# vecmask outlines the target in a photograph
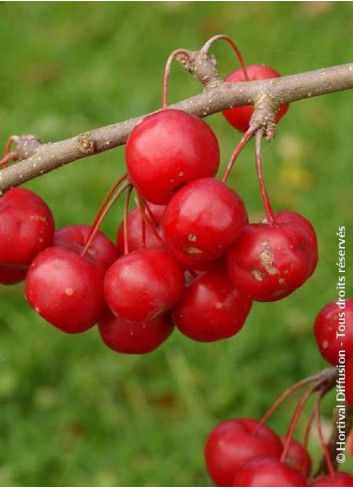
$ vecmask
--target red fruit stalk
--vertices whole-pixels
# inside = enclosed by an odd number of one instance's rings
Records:
[[[288,432],[286,436],[280,461],[283,462],[285,461],[288,454],[289,449],[297,423],[305,405],[307,401],[317,388],[317,386],[315,385],[308,389],[302,397],[296,408],[292,417]]]
[[[104,272],[108,269],[113,262],[117,259],[119,255],[118,250],[110,240],[106,236],[103,232],[97,230],[86,251],[85,258],[93,263],[97,266]],[[55,232],[53,240],[53,246],[58,246],[71,249],[80,255],[85,247],[92,230],[92,226],[84,225],[72,225],[61,228]]]
[[[128,182],[124,182],[123,185],[114,192],[111,188],[107,195],[113,194],[109,199],[105,198],[98,212],[95,220],[92,226],[90,234],[87,239],[84,249],[82,251],[81,255],[84,256],[87,252],[95,236],[95,235],[104,219],[114,204],[124,191],[128,189],[132,185]],[[115,183],[112,188],[118,184]],[[121,181],[121,178],[118,180]]]
[[[127,239],[128,252],[131,252],[143,247],[150,248],[160,248],[163,244],[160,222],[165,206],[161,206],[144,202],[144,205],[131,210],[128,214],[124,224],[126,223],[126,230],[123,224],[120,225],[117,232],[117,244],[119,249],[123,254],[124,250],[124,242],[126,237]],[[145,223],[147,219],[148,224]]]
[[[285,464],[293,468],[299,472],[304,476],[307,477],[310,475],[312,462],[311,463],[311,458],[306,448],[300,443],[294,439],[292,439],[290,444],[288,450],[285,460]],[[282,444],[285,442],[285,437],[281,437]]]

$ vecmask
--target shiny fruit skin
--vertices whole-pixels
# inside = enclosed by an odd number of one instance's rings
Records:
[[[128,250],[130,252],[143,247],[143,221],[139,208],[134,208],[128,214],[127,222],[128,232],[127,231],[128,238]],[[147,224],[145,226],[145,242],[146,248],[161,248],[163,240],[160,222],[166,206],[157,205],[148,203],[156,222],[156,232],[161,238],[159,240]],[[122,255],[124,252],[124,222],[121,222],[117,232],[117,245]],[[147,215],[151,221],[148,213]]]
[[[303,475],[303,476],[308,477],[311,472],[312,461],[310,456],[304,445],[293,439],[291,440],[285,461],[285,464],[295,469]],[[280,437],[280,438],[284,446],[286,437]]]
[[[227,121],[234,127],[241,132],[246,132],[249,126],[249,123],[254,110],[253,105],[243,106],[228,109],[222,112]],[[281,76],[277,71],[265,65],[255,65],[257,64],[247,66],[247,70],[249,77],[249,81],[264,80],[264,79],[277,78]],[[225,78],[225,82],[246,82],[242,68],[231,73]],[[289,108],[289,104],[282,104],[276,114],[275,120],[276,124],[283,117]]]
[[[282,444],[278,436],[266,426],[259,426],[259,421],[249,418],[241,418],[237,419],[233,419],[222,422],[214,428],[208,437],[205,448],[205,456],[208,472],[213,481],[219,486],[231,486],[237,473],[248,461],[257,456],[264,455],[274,456],[280,458],[282,451]]]
[[[95,235],[87,251],[84,256],[101,268],[104,273],[109,267],[118,257],[119,253],[116,247],[107,237],[104,233],[98,230]],[[79,255],[82,252],[86,243],[92,228],[91,226],[80,224],[82,225],[72,225],[61,228],[54,233],[53,246],[58,246],[67,248],[77,252]]]
[[[160,346],[171,334],[174,328],[173,323],[169,315],[161,315],[154,319],[148,322],[139,322],[139,323],[128,321],[120,317],[117,317],[109,312],[99,323],[99,330],[101,337],[106,345],[114,351],[126,354],[144,354],[152,352]]]
[[[275,458],[267,456],[260,456],[250,460],[237,474],[233,483],[233,487],[306,487],[306,478],[298,471]]]
[[[228,272],[233,285],[254,300],[259,301],[274,301],[284,298],[305,283],[313,272],[313,265],[317,260],[317,249],[308,238],[304,229],[290,223],[274,223],[272,226],[264,223],[256,224],[251,224],[245,227],[238,240],[230,249],[228,253]]]
[[[196,278],[187,288],[183,297],[173,309],[173,317],[176,325],[183,334],[194,340],[202,342],[208,342],[215,341],[230,337],[234,335],[241,329],[244,324],[252,304],[251,300],[245,297],[236,290],[232,285],[225,271],[215,270],[206,273]]]
[[[198,178],[215,176],[219,166],[220,156],[217,138],[209,126],[199,118],[183,111],[172,109],[166,109],[146,117],[134,128],[129,137],[126,146],[126,160],[129,177],[139,194],[148,201],[157,204],[166,204],[177,189],[185,184]]]
[[[173,257],[165,249],[146,249],[142,248],[121,257],[110,267],[105,276],[105,294],[108,305],[114,314],[134,322],[149,321],[173,307],[180,299],[184,291],[184,274],[183,270]]]
[[[280,211],[275,214],[275,220],[277,224],[289,224],[298,228],[305,233],[306,238],[311,245],[311,249],[315,251],[311,255],[312,260],[310,268],[310,277],[317,267],[319,254],[318,247],[318,242],[315,230],[313,226],[310,221],[300,214],[296,212],[292,211]]]
[[[347,299],[343,305],[346,304],[344,308],[340,307],[336,302],[331,302],[321,309],[315,320],[314,329],[314,333],[319,351],[324,359],[329,363],[335,366],[338,364],[339,354],[340,350],[345,350],[346,359],[353,355],[353,299]],[[342,325],[343,330],[340,331],[340,325]],[[337,336],[338,333],[342,336]]]
[[[41,198],[31,191],[23,188],[15,188],[5,193],[0,199],[0,283],[10,284],[18,282],[25,278],[27,268],[38,253],[47,247],[51,245],[54,232],[54,218],[49,208]]]
[[[105,308],[103,289],[103,274],[98,267],[72,250],[60,247],[49,247],[40,253],[31,264],[26,277],[25,291],[26,299],[34,310],[50,323],[65,332],[70,333],[78,333],[92,327],[102,318]]]
[[[316,478],[308,482],[308,486],[311,487],[353,487],[353,475],[343,472],[337,471],[333,480],[330,475],[323,475]]]
[[[166,207],[162,222],[165,241],[168,248],[179,261],[192,269],[201,270],[211,262],[221,257],[228,248],[236,241],[248,220],[245,207],[238,194],[223,183],[213,178],[204,178],[190,183],[177,192]]]

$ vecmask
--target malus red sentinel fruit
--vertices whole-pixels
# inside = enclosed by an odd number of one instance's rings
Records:
[[[323,358],[329,363],[335,366],[338,364],[339,352],[344,350],[347,359],[353,355],[353,299],[348,299],[343,303],[341,303],[341,307],[335,302],[330,303],[320,310],[315,320],[314,328],[314,332],[318,348]]]
[[[141,248],[118,259],[108,270],[105,276],[104,285],[107,303],[113,313],[128,320],[137,322],[150,321],[175,305],[181,297],[184,291],[184,275],[183,270],[170,253],[163,249],[153,249]]]
[[[299,472],[295,469],[281,462],[276,458],[268,456],[260,456],[250,460],[237,474],[233,483],[233,487],[306,487],[306,478]]]
[[[105,344],[114,351],[127,354],[144,354],[149,353],[159,347],[170,335],[174,328],[172,320],[168,314],[161,315],[151,321],[143,322],[132,322],[108,313],[99,323],[99,332]]]
[[[252,304],[251,300],[244,296],[237,290],[233,287],[225,271],[219,270],[215,270],[206,273],[196,278],[187,288],[185,294],[173,310],[173,317],[176,325],[181,332],[188,337],[197,341],[206,342],[216,341],[233,336],[241,329],[244,324]]]
[[[273,456],[279,459],[282,452],[282,444],[278,436],[266,426],[261,426],[257,420],[246,418],[239,418],[222,422],[213,429],[207,440],[205,448],[205,455],[208,472],[214,482],[220,486],[231,486],[239,470],[249,461],[253,458],[260,455],[266,455]]]
[[[223,183],[213,178],[205,178],[191,182],[176,193],[166,207],[162,222],[165,241],[167,246],[177,259],[185,265],[193,269],[201,270],[211,262],[221,257],[231,244],[235,242],[248,221],[246,210],[242,201],[236,192]]]
[[[166,204],[178,188],[189,182],[204,177],[211,177],[216,175],[219,166],[220,156],[218,141],[210,127],[202,120],[183,111],[171,109],[164,109],[143,119],[131,132],[126,145],[126,162],[129,176],[138,193],[147,201],[157,204]]]
[[[23,188],[15,188],[8,191],[4,196],[0,198],[0,283],[7,284],[12,284],[21,281],[25,278],[28,267],[37,254],[45,248],[51,245],[54,232],[54,220],[50,210],[43,200],[31,191]]]
[[[47,248],[38,255],[32,263],[27,273],[25,287],[25,294],[28,302],[37,313],[53,325],[68,333],[79,333],[95,325],[102,317],[105,310],[105,305],[103,289],[103,273],[96,265],[76,252],[66,248],[56,246]]]
[[[242,106],[229,109],[223,111],[223,115],[230,124],[238,130],[245,133],[249,127],[249,123],[254,110],[253,104],[248,106]],[[277,78],[281,76],[277,71],[268,66],[259,64],[254,64],[246,67],[249,78],[248,81],[265,80],[263,79]],[[243,69],[239,69],[231,73],[225,78],[225,82],[246,82]],[[275,119],[276,123],[283,117],[289,108],[289,104],[283,104],[277,111]]]

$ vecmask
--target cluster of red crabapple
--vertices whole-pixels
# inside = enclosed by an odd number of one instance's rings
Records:
[[[323,435],[320,418],[320,402],[327,391],[335,385],[337,371],[334,369],[321,372],[298,382],[281,395],[261,420],[246,418],[232,419],[219,423],[209,435],[205,447],[205,456],[208,473],[217,486],[253,487],[353,487],[353,475],[334,469]],[[336,302],[328,303],[317,315],[314,326],[314,332],[318,348],[325,360],[333,366],[345,368],[345,398],[348,405],[353,409],[353,299],[347,299],[343,305]],[[286,436],[280,437],[271,429],[265,423],[279,405],[294,391],[309,384],[308,388],[301,398],[295,410]],[[312,462],[308,449],[308,442],[313,422],[316,418],[319,437],[328,474],[311,477]],[[317,392],[317,396],[307,426],[304,443],[300,443],[292,437],[299,418],[308,400]],[[345,326],[345,336],[338,336],[339,323],[344,318]],[[345,365],[340,363],[339,358],[343,351],[346,358]]]
[[[166,69],[163,97],[163,109],[143,119],[132,131],[126,145],[127,173],[115,182],[105,198],[92,226],[79,225],[66,227],[55,231],[53,217],[48,207],[29,190],[18,188],[8,191],[0,200],[1,246],[0,279],[2,283],[13,283],[25,278],[25,295],[32,308],[50,323],[66,332],[79,333],[98,323],[100,333],[105,343],[116,351],[127,353],[147,353],[158,347],[172,332],[174,325],[185,335],[197,341],[215,341],[233,336],[241,329],[254,301],[274,301],[286,297],[305,282],[315,270],[318,257],[316,234],[308,220],[294,212],[273,212],[263,182],[260,151],[256,151],[256,163],[267,217],[262,223],[249,223],[245,205],[237,193],[225,183],[237,155],[250,137],[247,130],[254,107],[240,107],[223,111],[226,119],[245,134],[232,156],[222,180],[215,179],[220,163],[219,145],[215,134],[204,121],[183,111],[167,109],[166,92],[168,73]],[[125,191],[124,219],[118,230],[116,246],[97,229],[114,202]],[[255,80],[280,76],[277,72],[263,65],[246,66],[242,61],[242,69],[231,74],[225,81]],[[128,213],[131,188],[136,190],[137,207]],[[289,106],[281,106],[276,115],[277,122],[284,114]]]
[[[312,225],[300,213],[285,211],[273,212],[263,180],[261,161],[261,130],[256,140],[255,159],[266,216],[262,223],[249,223],[245,206],[238,194],[226,185],[226,181],[238,155],[253,135],[250,129],[253,106],[225,109],[224,116],[235,128],[245,133],[234,152],[221,181],[215,178],[220,163],[219,148],[216,136],[204,121],[183,111],[168,109],[166,102],[167,73],[166,69],[162,110],[144,118],[133,130],[126,144],[127,173],[115,182],[105,198],[92,225],[72,225],[56,230],[51,210],[37,195],[23,188],[11,189],[0,200],[0,283],[11,284],[25,280],[26,298],[35,311],[53,325],[67,333],[79,333],[97,324],[103,341],[116,352],[141,354],[151,352],[167,339],[175,326],[190,339],[203,342],[217,341],[235,335],[244,325],[253,301],[268,302],[282,299],[304,284],[314,271],[318,260],[317,239]],[[319,379],[311,377],[296,384],[295,389],[307,382],[315,382],[297,408],[287,436],[282,440],[264,424],[269,414],[260,421],[244,418],[223,422],[212,431],[206,443],[206,463],[212,479],[220,486],[352,486],[352,476],[333,470],[323,443],[329,474],[308,482],[311,460],[306,448],[292,438],[297,419],[307,398],[317,390]],[[320,351],[326,360],[337,366],[340,345],[335,335],[339,312],[335,304],[330,304],[320,312],[315,324],[315,333]],[[115,245],[98,228],[115,201],[126,192],[123,221],[118,228]],[[246,66],[239,55],[242,68],[228,75],[226,82],[258,80],[280,76],[275,70],[263,65]],[[353,378],[353,331],[346,335],[347,378]],[[129,201],[133,187],[136,191],[137,207],[129,212]],[[353,406],[353,386],[348,383],[346,394],[348,403]],[[288,104],[277,110],[276,123],[287,112]],[[346,301],[346,314],[353,315],[353,301]],[[319,425],[319,403],[323,395],[322,391],[314,410]]]

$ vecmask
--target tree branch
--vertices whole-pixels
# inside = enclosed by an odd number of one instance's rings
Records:
[[[186,111],[200,117],[204,117],[221,111],[227,108],[244,105],[255,104],[265,95],[273,101],[273,107],[307,98],[353,88],[353,63],[262,81],[238,83],[224,83],[205,89],[203,93],[174,104],[170,107]],[[0,171],[0,194],[29,180],[76,160],[114,148],[125,143],[129,134],[135,125],[141,120],[143,116],[90,131],[59,142],[43,144],[35,148],[33,154],[13,165]]]

